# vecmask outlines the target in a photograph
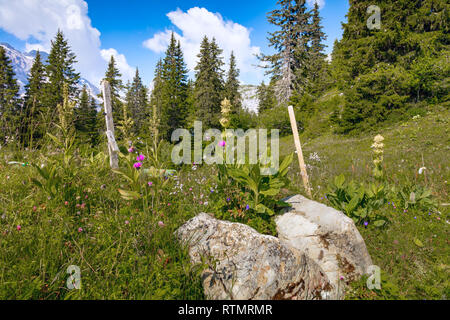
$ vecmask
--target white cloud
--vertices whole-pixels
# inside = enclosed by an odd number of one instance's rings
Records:
[[[181,31],[181,35],[175,32],[176,39],[180,40],[184,55],[188,68],[192,71],[196,66],[202,40],[205,35],[210,39],[215,37],[220,48],[223,49],[223,57],[225,62],[228,62],[231,51],[234,51],[237,61],[237,65],[241,72],[241,81],[246,82],[258,83],[264,78],[264,71],[256,67],[258,60],[254,55],[260,53],[260,48],[251,45],[250,34],[250,30],[239,24],[228,20],[224,20],[219,13],[213,13],[204,8],[194,7],[185,12],[178,9],[167,14],[173,25]],[[157,53],[162,53],[167,49],[172,31],[167,29],[158,33],[143,43],[145,47]]]
[[[108,53],[117,56],[118,66],[126,81],[129,77],[131,68],[127,63],[125,57],[121,55],[114,49],[101,50],[100,33],[96,28],[92,27],[91,21],[88,15],[88,4],[83,0],[41,0],[37,1],[29,0],[0,0],[0,28],[26,42],[25,46],[28,51],[38,49],[49,52],[51,45],[51,41],[54,37],[58,29],[62,30],[77,58],[77,71],[81,72],[82,77],[97,85],[103,77],[110,57]]]
[[[318,5],[320,10],[321,9],[325,6],[325,0],[307,0],[307,4],[312,7],[313,6],[316,1]]]

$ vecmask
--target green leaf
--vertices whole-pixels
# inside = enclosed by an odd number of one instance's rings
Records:
[[[262,194],[266,196],[276,196],[280,191],[280,189],[270,188],[270,189],[263,191],[259,192]]]
[[[281,163],[279,168],[279,172],[282,177],[284,177],[288,172],[289,167],[293,160],[293,153],[291,153],[283,159],[282,163]]]
[[[132,191],[130,191],[119,189],[118,190],[121,195],[123,199],[128,200],[137,200],[142,197],[141,196],[139,193]]]
[[[380,227],[384,225],[386,222],[385,220],[378,220],[374,222],[374,224],[376,227]]]
[[[416,238],[415,237],[414,242],[418,247],[424,247],[423,243],[418,239]]]

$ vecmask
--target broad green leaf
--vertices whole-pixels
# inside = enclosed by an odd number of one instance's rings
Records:
[[[142,197],[141,196],[139,193],[132,191],[130,191],[119,189],[118,190],[121,195],[123,199],[128,200],[137,200]]]

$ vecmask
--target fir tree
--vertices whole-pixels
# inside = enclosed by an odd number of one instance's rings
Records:
[[[18,135],[18,127],[20,119],[20,112],[18,96],[19,86],[16,80],[11,61],[7,56],[6,52],[2,46],[0,46],[0,107],[1,125],[2,129],[0,135],[0,141],[5,142],[9,141]]]
[[[40,139],[45,135],[42,124],[40,123],[45,112],[44,103],[45,99],[43,90],[45,86],[45,67],[42,62],[40,52],[37,50],[34,62],[28,77],[28,82],[25,87],[24,106],[25,113],[24,116],[24,122],[25,126],[23,131],[25,144],[33,148],[33,141],[37,142]]]
[[[277,106],[277,102],[274,90],[274,85],[275,84],[271,83],[267,86],[264,82],[264,80],[257,89],[257,97],[259,102],[259,106],[258,110],[259,114],[261,114],[268,110],[270,110]]]
[[[277,99],[281,103],[289,100],[294,90],[303,90],[306,85],[305,82],[306,69],[308,64],[308,48],[309,36],[308,32],[309,28],[309,15],[306,9],[305,0],[280,0],[276,3],[281,7],[269,13],[268,21],[279,28],[269,36],[269,45],[275,49],[276,53],[272,55],[261,55],[260,58],[265,65],[264,67],[268,69],[267,74],[269,74],[277,81],[276,90]]]
[[[111,99],[113,118],[115,124],[119,123],[122,119],[122,107],[123,109],[122,103],[120,99],[120,93],[123,89],[123,83],[121,79],[122,75],[116,66],[116,62],[115,61],[114,56],[111,56],[106,73],[105,74],[104,80],[108,81],[110,85],[111,93]]]
[[[195,88],[196,115],[199,120],[203,121],[205,127],[218,127],[220,115],[220,106],[223,94],[223,69],[222,71],[223,62],[221,57],[222,51],[217,45],[217,44],[214,38],[210,43],[206,35],[201,44],[199,57],[199,61],[195,69],[196,73]]]
[[[310,79],[310,85],[309,91],[315,93],[317,92],[321,93],[324,89],[326,78],[326,68],[327,64],[326,60],[326,56],[323,52],[326,47],[323,42],[328,38],[323,31],[321,23],[322,19],[320,16],[318,3],[316,1],[312,10],[312,22],[310,26],[310,31],[311,45],[309,51],[308,76]]]
[[[155,70],[155,75],[152,86],[153,87],[151,91],[150,98],[150,105],[156,107],[158,119],[159,118],[161,117],[162,104],[163,100],[162,96],[163,94],[163,84],[164,86],[163,77],[163,61],[160,59],[157,64]]]
[[[130,115],[134,122],[133,129],[133,133],[136,135],[143,132],[145,128],[145,121],[148,115],[147,88],[143,84],[137,68],[136,70],[135,76],[132,83],[127,85],[126,104],[127,104]]]
[[[67,85],[69,97],[74,98],[78,96],[78,92],[77,85],[80,77],[78,73],[75,72],[74,65],[77,61],[75,55],[71,50],[69,45],[62,32],[59,30],[52,44],[46,67],[46,76],[48,80],[45,86],[45,106],[51,109],[52,115],[56,109],[56,105],[64,103],[64,96],[63,89],[65,85]]]
[[[167,138],[169,138],[173,130],[184,127],[186,118],[188,116],[187,95],[187,71],[182,52],[180,42],[175,40],[174,34],[172,32],[171,40],[164,59],[162,67],[162,79],[163,81],[161,113],[161,134]]]
[[[232,52],[230,57],[229,68],[227,75],[227,79],[225,83],[224,90],[225,97],[229,100],[232,106],[230,117],[235,118],[240,112],[242,108],[241,95],[239,91],[240,86],[239,77],[240,72],[236,65],[236,59],[233,52]]]
[[[78,132],[77,136],[79,137],[82,143],[87,143],[91,145],[94,145],[97,139],[97,117],[96,106],[94,98],[90,98],[90,96],[85,85],[82,90],[78,105],[78,106],[75,110],[75,127]]]

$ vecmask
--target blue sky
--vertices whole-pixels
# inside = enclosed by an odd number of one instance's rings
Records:
[[[133,76],[135,68],[139,66],[140,74],[147,85],[152,81],[156,61],[163,56],[171,31],[181,41],[188,67],[192,69],[195,64],[199,43],[204,34],[216,37],[220,45],[224,50],[224,57],[227,61],[232,49],[237,56],[243,83],[257,84],[264,79],[263,71],[253,66],[257,61],[253,54],[259,52],[270,53],[266,32],[275,30],[267,21],[267,13],[276,8],[276,0],[243,1],[231,0],[226,1],[204,0],[197,1],[183,0],[150,1],[128,0],[34,0],[0,0],[0,42],[6,42],[23,51],[35,49],[48,50],[50,42],[59,27],[63,30],[79,60],[77,67],[83,76],[95,84],[100,80],[106,67],[106,62],[111,55],[115,56],[125,81]],[[330,53],[335,39],[340,38],[342,33],[341,26],[349,7],[347,0],[320,0],[324,29],[328,36],[326,53]]]

